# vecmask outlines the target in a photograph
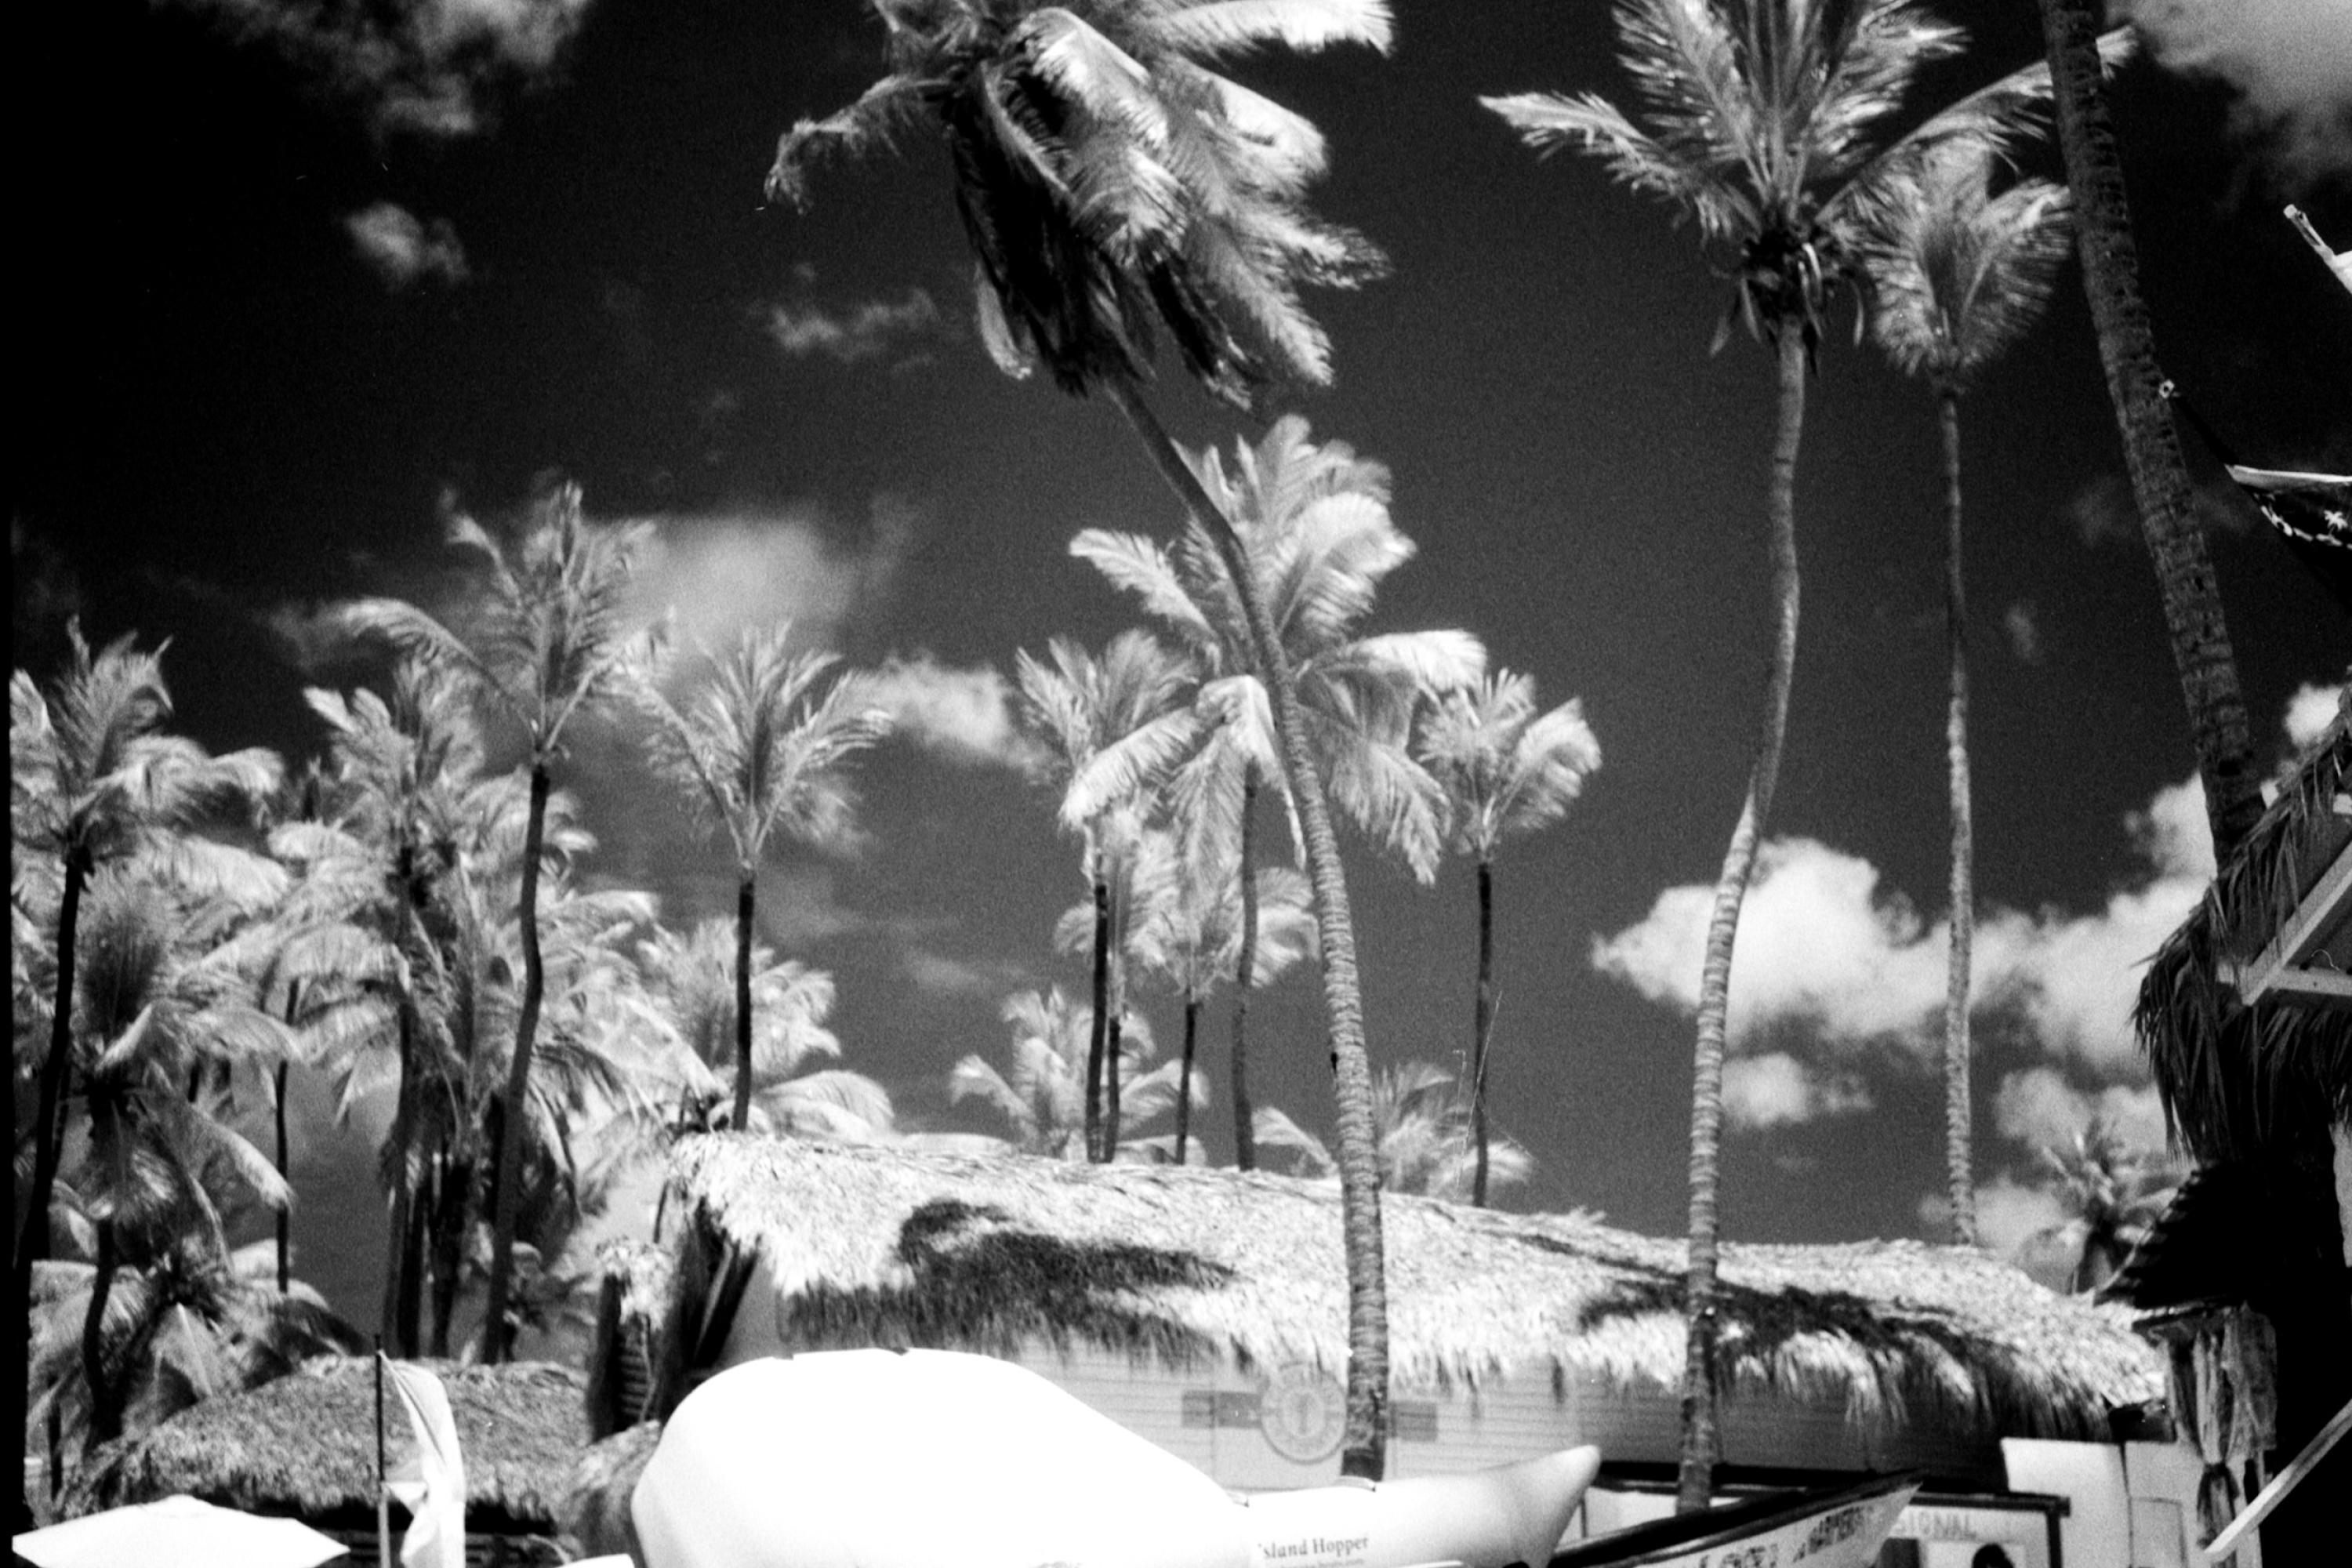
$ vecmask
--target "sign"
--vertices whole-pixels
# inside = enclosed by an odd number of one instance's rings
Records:
[[[1336,1377],[1311,1362],[1292,1362],[1278,1368],[1267,1376],[1260,1394],[1259,1428],[1275,1453],[1297,1463],[1315,1463],[1337,1452],[1345,1432],[1345,1391]]]

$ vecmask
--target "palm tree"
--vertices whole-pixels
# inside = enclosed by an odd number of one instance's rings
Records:
[[[1016,682],[1024,726],[1043,747],[1047,778],[1064,786],[1061,821],[1082,837],[1084,865],[1091,893],[1092,1020],[1089,1036],[1085,1113],[1089,1158],[1109,1160],[1116,1141],[1117,1046],[1113,1037],[1119,1014],[1112,1005],[1116,950],[1112,886],[1133,849],[1135,808],[1150,784],[1139,779],[1120,795],[1081,796],[1072,786],[1097,757],[1116,745],[1144,746],[1160,755],[1184,743],[1193,721],[1183,699],[1193,674],[1182,659],[1144,632],[1128,631],[1114,637],[1098,658],[1070,639],[1056,637],[1048,642],[1049,664],[1022,650],[1016,655]],[[1107,1141],[1101,1113],[1106,1089],[1113,1098],[1112,1135]]]
[[[753,938],[756,883],[771,837],[779,832],[797,842],[821,847],[845,844],[854,832],[855,798],[843,772],[848,759],[888,733],[890,715],[864,702],[861,682],[828,679],[838,656],[823,653],[786,654],[791,624],[749,629],[682,711],[648,681],[641,695],[656,721],[649,742],[654,766],[693,801],[705,819],[722,826],[736,854],[738,884],[735,942],[735,1087],[733,1127],[748,1126],[753,1085]]]
[[[2158,579],[2171,648],[2188,711],[2217,856],[2224,862],[2263,810],[2250,728],[2215,573],[2196,511],[2191,483],[2168,404],[2146,302],[2141,295],[2122,166],[2104,82],[2100,10],[2095,0],[2040,0],[2048,66],[2055,83],[2055,117],[2083,263],[2084,282],[2139,517]]]
[[[1484,671],[1484,648],[1456,629],[1360,636],[1381,583],[1417,551],[1388,513],[1389,472],[1343,442],[1312,443],[1303,418],[1281,418],[1255,447],[1237,443],[1231,470],[1213,450],[1197,459],[1200,480],[1234,526],[1255,581],[1271,585],[1267,612],[1288,664],[1299,721],[1318,784],[1374,843],[1399,853],[1421,880],[1433,879],[1442,843],[1443,793],[1410,753],[1412,717],[1427,696],[1473,681]],[[1237,1161],[1244,1170],[1255,1166],[1254,1124],[1247,1088],[1247,1018],[1256,943],[1255,822],[1258,792],[1270,784],[1283,790],[1297,841],[1306,837],[1296,795],[1289,791],[1274,696],[1260,673],[1241,595],[1219,549],[1195,521],[1172,553],[1144,536],[1088,529],[1071,546],[1178,640],[1200,672],[1198,750],[1173,772],[1171,805],[1197,860],[1204,837],[1237,842],[1236,880],[1243,899],[1232,1055]],[[1167,773],[1175,735],[1148,733],[1104,752],[1073,784],[1067,809],[1129,795]]]
[[[292,1052],[286,1026],[253,1003],[251,981],[238,973],[238,950],[228,937],[253,911],[226,898],[193,899],[154,876],[160,868],[134,861],[110,866],[92,881],[86,916],[86,950],[77,980],[75,1040],[86,1131],[74,1185],[75,1197],[93,1233],[95,1267],[88,1300],[82,1345],[93,1443],[120,1434],[123,1393],[108,1369],[104,1324],[117,1271],[166,1254],[184,1233],[218,1250],[226,1247],[225,1203],[236,1193],[279,1209],[291,1199],[282,1174],[201,1096],[184,1093],[183,1084],[204,1081],[207,1066],[272,1065]]]
[[[1453,1073],[1428,1061],[1410,1061],[1375,1074],[1374,1100],[1380,1140],[1381,1181],[1384,1189],[1457,1200],[1470,1196],[1478,1162],[1471,1146],[1468,1107],[1458,1091]],[[1328,1179],[1335,1165],[1322,1141],[1276,1108],[1266,1105],[1256,1111],[1261,1142],[1293,1154],[1300,1174]],[[1504,1185],[1523,1183],[1533,1173],[1534,1161],[1525,1149],[1507,1137],[1493,1144],[1487,1163],[1490,1179]]]
[[[161,732],[173,710],[161,668],[162,649],[142,653],[127,635],[93,654],[77,623],[69,624],[68,668],[46,692],[22,669],[12,674],[10,760],[14,918],[53,931],[48,952],[47,1042],[37,1070],[31,1175],[12,1267],[11,1321],[28,1321],[34,1265],[52,1255],[51,1209],[62,1136],[60,1118],[71,1058],[79,926],[85,890],[100,867],[138,855],[167,865],[170,880],[190,891],[267,895],[279,891],[283,875],[265,859],[184,829],[264,798],[275,785],[280,767],[274,754],[257,749],[212,758],[192,741]],[[9,1476],[22,1475],[22,1428],[10,1424]],[[19,929],[20,948],[34,933]]]
[[[1976,375],[2029,330],[2045,302],[2070,246],[2066,192],[2046,181],[2024,180],[1995,198],[1990,191],[1992,157],[1964,143],[1931,149],[1895,173],[1878,234],[1864,256],[1876,306],[1874,333],[1898,369],[1926,378],[1937,399],[1945,468],[1947,608],[1949,673],[1947,731],[1951,828],[1951,926],[1945,1021],[1948,1184],[1955,1244],[1976,1244],[1971,1119],[1969,1009],[1973,901],[1973,861],[1968,720],[1969,679],[1962,545],[1959,402]]]
[[[757,1124],[789,1132],[866,1140],[890,1131],[893,1122],[892,1106],[884,1087],[867,1076],[839,1068],[802,1071],[814,1058],[839,1059],[842,1044],[825,1023],[836,995],[832,976],[755,945],[750,955],[748,990],[757,1024],[748,1053],[742,1048],[740,930],[719,916],[701,921],[683,934],[659,928],[637,945],[638,962],[657,1009],[682,1043],[684,1058],[747,1074],[751,1087],[711,1078],[709,1093],[724,1092],[749,1113],[739,1121],[731,1111],[727,1121],[738,1129]]]
[[[1188,1163],[1200,1015],[1205,1001],[1223,977],[1241,964],[1245,923],[1250,936],[1248,988],[1263,988],[1312,952],[1316,931],[1306,879],[1288,868],[1271,867],[1255,869],[1246,900],[1237,876],[1240,855],[1239,834],[1192,833],[1162,829],[1148,836],[1144,853],[1163,858],[1165,868],[1140,879],[1145,891],[1130,929],[1137,964],[1177,994],[1182,1005],[1183,1027],[1172,1156],[1176,1164]]]
[[[1493,861],[1504,837],[1528,833],[1560,820],[1581,791],[1585,778],[1601,764],[1601,749],[1577,699],[1539,714],[1533,678],[1504,671],[1441,698],[1424,723],[1419,748],[1421,759],[1444,789],[1449,806],[1452,847],[1475,859],[1477,879],[1478,942],[1470,1075],[1470,1113],[1476,1156],[1469,1199],[1482,1207],[1488,1198],[1489,1151],[1486,1101],[1489,1050],[1493,1023]]]
[[[1089,1020],[1078,1012],[1057,986],[1043,992],[1015,994],[1003,1003],[1003,1016],[1013,1028],[1011,1072],[1003,1072],[976,1053],[964,1056],[950,1071],[949,1084],[951,1103],[975,1097],[994,1109],[1013,1127],[1013,1146],[1024,1152],[1071,1161],[1093,1158],[1085,1138],[1084,1100]],[[1129,1135],[1168,1111],[1177,1094],[1178,1063],[1140,1070],[1155,1047],[1147,1024],[1139,1017],[1121,1039],[1129,1078],[1120,1113]]]
[[[1767,507],[1773,620],[1764,714],[1742,806],[1718,878],[1706,950],[1696,1040],[1690,1171],[1689,1342],[1678,1509],[1706,1506],[1715,1452],[1717,1175],[1726,1005],[1738,918],[1777,783],[1796,651],[1800,582],[1792,504],[1806,375],[1833,288],[1851,268],[1891,171],[1921,149],[1956,139],[1998,146],[2022,132],[2027,112],[2049,94],[2046,70],[2020,71],[1958,101],[1888,146],[1875,133],[1901,106],[1922,67],[1962,49],[1962,31],[1933,19],[1916,0],[1857,0],[1850,5],[1785,5],[1768,0],[1618,0],[1615,12],[1623,64],[1646,110],[1646,130],[1599,95],[1522,94],[1481,100],[1540,150],[1576,145],[1601,157],[1620,182],[1667,201],[1696,220],[1704,244],[1737,253],[1734,310],[1778,356],[1777,410]],[[1716,333],[1718,345],[1731,328],[1728,311]]]
[[[1385,50],[1391,36],[1386,0],[1261,0],[1249,4],[1103,0],[1078,12],[1038,0],[872,0],[887,31],[887,73],[853,104],[820,121],[801,121],[782,139],[768,183],[772,195],[800,204],[811,165],[828,154],[863,152],[927,127],[946,143],[959,212],[975,258],[981,334],[1002,368],[1021,376],[1040,363],[1066,393],[1108,393],[1225,562],[1246,610],[1254,655],[1272,696],[1283,771],[1301,819],[1319,927],[1343,1171],[1343,1225],[1350,1273],[1349,1362],[1344,1473],[1377,1477],[1383,1470],[1388,1380],[1384,1277],[1360,988],[1342,866],[1283,651],[1235,533],[1143,397],[1162,329],[1189,373],[1227,400],[1241,404],[1265,381],[1328,382],[1328,342],[1297,297],[1302,282],[1345,286],[1374,274],[1382,259],[1366,240],[1313,218],[1304,195],[1326,165],[1325,145],[1311,122],[1205,65],[1265,45],[1308,50],[1353,42]]]
[[[529,744],[530,807],[522,851],[519,908],[524,980],[503,1102],[500,1136],[491,1149],[488,1180],[495,1211],[483,1359],[493,1363],[506,1360],[512,1339],[506,1310],[512,1280],[518,1194],[515,1173],[545,982],[538,912],[542,833],[552,768],[571,722],[627,690],[643,650],[630,637],[624,595],[636,552],[650,533],[649,526],[603,527],[586,521],[578,486],[563,483],[543,500],[512,558],[473,520],[458,515],[449,524],[450,542],[481,554],[488,568],[467,636],[461,636],[411,605],[394,600],[364,600],[346,607],[348,624],[356,631],[381,635],[415,658],[447,666],[487,707],[523,728]]]
[[[2068,1287],[2077,1292],[2094,1291],[2117,1274],[2167,1206],[2179,1178],[2166,1162],[2126,1142],[2104,1120],[2095,1115],[2066,1148],[2044,1146],[2039,1154],[2053,1188],[2070,1218],[2041,1236],[2079,1233],[2080,1246]]]

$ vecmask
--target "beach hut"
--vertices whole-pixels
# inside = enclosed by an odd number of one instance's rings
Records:
[[[2168,1351],[2175,1422],[2206,1472],[2200,1498],[2208,1534],[2307,1446],[2352,1399],[2352,697],[2347,697],[2189,916],[2158,950],[2141,985],[2135,1022],[2174,1129],[2200,1164],[2107,1294],[2144,1310],[2143,1329]],[[2316,1562],[2341,1552],[2340,1500],[2352,1486],[2352,1445],[2341,1446],[2262,1528],[2263,1543],[2273,1563]]]
[[[712,1133],[681,1148],[671,1169],[681,1202],[675,1281],[658,1342],[654,1414],[666,1414],[703,1377],[749,1358],[809,1349],[916,1346],[983,1352],[1019,1361],[1231,1487],[1324,1485],[1338,1473],[1346,1303],[1337,1190],[1328,1184],[1226,1170],[1076,1163]],[[1726,1476],[1921,1469],[1963,1489],[1999,1489],[2003,1436],[2106,1439],[2112,1411],[2160,1399],[2159,1359],[2117,1310],[2054,1296],[2015,1269],[1974,1251],[1898,1241],[1838,1246],[1726,1246],[1723,1268]],[[1590,1442],[1618,1465],[1674,1459],[1684,1350],[1682,1247],[1576,1215],[1510,1214],[1393,1194],[1383,1199],[1393,1378],[1389,1473],[1402,1476],[1472,1469]]]
[[[100,1447],[65,1494],[63,1513],[72,1517],[183,1493],[242,1511],[295,1518],[348,1544],[357,1568],[375,1568],[377,1472],[374,1371],[369,1357],[326,1357],[259,1387],[204,1401],[146,1432]],[[536,1568],[566,1561],[555,1541],[558,1513],[587,1441],[583,1375],[568,1368],[530,1362],[492,1367],[427,1361],[449,1392],[467,1481],[467,1560],[472,1568]],[[387,1391],[386,1428],[390,1458],[396,1465],[410,1442],[396,1398]],[[393,1506],[395,1560],[406,1513]]]

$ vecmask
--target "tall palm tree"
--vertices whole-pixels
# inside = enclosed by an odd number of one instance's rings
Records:
[[[1375,1477],[1383,1472],[1388,1379],[1384,1272],[1360,994],[1342,866],[1283,651],[1235,533],[1143,397],[1163,329],[1188,374],[1235,404],[1265,381],[1328,382],[1328,341],[1297,300],[1300,284],[1350,285],[1383,265],[1368,241],[1314,218],[1304,197],[1327,163],[1323,139],[1307,120],[1210,68],[1209,63],[1265,46],[1310,50],[1348,43],[1386,50],[1391,32],[1386,0],[1099,1],[1078,11],[1037,0],[872,0],[887,31],[887,73],[853,104],[820,121],[799,121],[781,141],[768,184],[773,195],[801,203],[811,166],[826,155],[862,152],[927,128],[946,144],[959,212],[975,258],[981,334],[1002,368],[1020,376],[1042,363],[1055,385],[1075,395],[1105,392],[1121,409],[1161,474],[1215,542],[1245,605],[1254,653],[1272,695],[1283,771],[1301,817],[1319,927],[1343,1172],[1343,1227],[1350,1273],[1349,1367],[1343,1472]]]
[[[482,1358],[493,1363],[506,1360],[512,1340],[506,1311],[512,1281],[520,1145],[545,984],[538,911],[542,834],[552,769],[571,723],[627,690],[643,650],[631,634],[624,595],[635,554],[651,532],[647,525],[612,527],[589,523],[579,488],[567,482],[544,498],[512,556],[469,517],[452,518],[449,542],[483,556],[488,569],[463,635],[404,601],[362,600],[345,608],[352,630],[383,636],[406,653],[455,671],[484,705],[524,730],[529,748],[530,808],[522,850],[519,912],[524,981],[504,1098],[500,1136],[491,1150],[488,1177],[493,1201],[492,1254]]]
[[[655,767],[692,800],[702,817],[721,826],[736,854],[738,884],[735,942],[735,1073],[733,1125],[738,1131],[748,1126],[753,1086],[753,939],[756,884],[771,837],[780,832],[803,845],[823,847],[845,844],[854,832],[855,798],[844,772],[848,760],[888,733],[889,714],[865,703],[861,682],[829,678],[839,658],[824,652],[786,653],[790,622],[747,630],[682,711],[649,681],[641,695],[656,721],[649,744]]]
[[[1003,1071],[976,1053],[964,1056],[950,1072],[950,1102],[976,1098],[1002,1114],[1013,1129],[1013,1145],[1024,1152],[1072,1161],[1092,1158],[1085,1137],[1084,1096],[1089,1021],[1056,986],[1046,991],[1016,994],[1005,1001],[1002,1015],[1013,1030],[1011,1070]],[[1120,1107],[1125,1133],[1131,1135],[1168,1111],[1177,1094],[1178,1064],[1172,1062],[1142,1071],[1155,1047],[1149,1027],[1140,1017],[1122,1037],[1129,1089]]]
[[[1343,442],[1313,443],[1304,419],[1285,416],[1254,447],[1237,442],[1231,468],[1213,450],[1196,458],[1201,482],[1234,525],[1255,581],[1268,585],[1266,611],[1288,663],[1299,723],[1319,786],[1375,844],[1400,854],[1421,880],[1433,879],[1442,845],[1443,792],[1410,753],[1412,718],[1428,696],[1473,681],[1484,671],[1484,647],[1458,629],[1370,635],[1360,631],[1385,579],[1417,552],[1389,514],[1390,474]],[[1256,943],[1255,816],[1260,790],[1276,787],[1291,811],[1295,842],[1306,837],[1282,752],[1276,701],[1257,659],[1242,595],[1223,554],[1196,521],[1171,552],[1145,536],[1087,529],[1071,545],[1182,646],[1199,672],[1197,750],[1172,771],[1171,805],[1196,860],[1205,836],[1237,843],[1236,880],[1242,899],[1231,1068],[1237,1159],[1244,1170],[1255,1165],[1254,1123],[1247,1087],[1247,1021]],[[1074,782],[1066,810],[1130,795],[1169,773],[1176,734],[1150,733],[1107,750]]]
[[[236,948],[226,939],[251,913],[226,898],[192,899],[133,860],[110,867],[92,882],[87,912],[87,952],[77,980],[75,1038],[86,1134],[74,1184],[75,1198],[94,1233],[94,1271],[86,1310],[82,1346],[93,1443],[121,1433],[123,1394],[105,1358],[107,1307],[117,1272],[167,1254],[184,1232],[225,1251],[227,1202],[243,1194],[276,1209],[291,1200],[282,1174],[203,1098],[184,1093],[183,1084],[205,1081],[205,1067],[275,1063],[292,1050],[285,1025],[253,1004],[251,981],[236,972]]]
[[[1744,800],[1719,872],[1706,948],[1695,1048],[1684,1435],[1677,1508],[1706,1507],[1717,1440],[1715,1406],[1717,1168],[1726,1005],[1738,919],[1777,783],[1796,652],[1800,581],[1794,522],[1794,488],[1806,374],[1833,289],[1850,270],[1891,169],[1920,149],[1958,139],[1996,146],[2021,132],[2027,113],[2048,96],[2047,70],[2019,71],[1935,114],[1891,145],[1880,134],[1926,64],[1959,53],[1964,35],[1910,0],[1857,0],[1846,5],[1785,5],[1777,0],[1619,0],[1614,9],[1622,61],[1644,109],[1646,129],[1601,97],[1528,93],[1481,100],[1538,149],[1578,146],[1601,158],[1620,182],[1666,201],[1695,219],[1705,245],[1734,253],[1737,289],[1716,339],[1727,338],[1734,311],[1777,353],[1777,405],[1767,510],[1773,623],[1763,717]]]
[[[1179,995],[1184,1021],[1171,1160],[1179,1165],[1189,1162],[1200,1016],[1204,1003],[1221,981],[1241,964],[1245,925],[1249,935],[1249,989],[1262,989],[1314,952],[1315,929],[1309,892],[1304,877],[1287,867],[1256,868],[1246,901],[1238,877],[1239,833],[1190,833],[1162,828],[1149,836],[1144,851],[1166,862],[1159,873],[1140,879],[1145,893],[1131,929],[1137,964]]]
[[[2224,861],[2263,810],[2251,731],[2214,570],[2196,512],[2191,484],[2166,395],[2148,312],[2142,294],[2119,150],[2105,97],[2097,0],[2041,0],[2047,63],[2055,83],[2055,123],[2073,205],[2085,290],[2143,531],[2157,576],[2171,648],[2189,717],[2217,855]]]
[[[283,875],[260,857],[187,830],[227,810],[248,808],[274,789],[281,768],[274,754],[257,749],[212,758],[192,741],[161,731],[173,709],[161,668],[162,648],[142,653],[128,635],[93,653],[77,623],[69,624],[68,666],[46,692],[22,669],[12,674],[10,743],[12,864],[14,917],[47,931],[48,1036],[37,1069],[31,1171],[21,1228],[15,1239],[10,1304],[13,1322],[28,1321],[33,1267],[52,1253],[50,1208],[58,1169],[63,1100],[72,1056],[78,936],[82,901],[90,879],[101,867],[134,856],[168,862],[170,879],[192,892],[275,894]],[[20,1424],[10,1423],[9,1477],[22,1475],[23,1438]]]
[[[1486,1204],[1490,1171],[1486,1091],[1493,1016],[1493,863],[1503,838],[1534,831],[1561,819],[1580,793],[1586,777],[1601,764],[1601,749],[1577,699],[1539,713],[1532,678],[1505,671],[1441,698],[1425,721],[1419,746],[1420,758],[1446,792],[1452,846],[1475,862],[1478,908],[1478,941],[1470,1073],[1470,1112],[1475,1155],[1469,1199],[1478,1206]]]
[[[1380,1136],[1381,1180],[1384,1189],[1459,1200],[1471,1194],[1476,1160],[1471,1146],[1468,1107],[1458,1092],[1454,1074],[1429,1061],[1409,1061],[1374,1074],[1375,1110]],[[1291,1153],[1301,1174],[1328,1178],[1335,1165],[1323,1142],[1277,1108],[1266,1105],[1256,1111],[1261,1142]],[[1525,1149],[1506,1136],[1494,1144],[1488,1160],[1490,1179],[1504,1185],[1523,1183],[1533,1173],[1534,1161]]]
[[[1146,746],[1161,754],[1188,737],[1193,721],[1183,700],[1193,674],[1183,659],[1144,632],[1128,631],[1114,637],[1098,658],[1070,639],[1055,637],[1048,645],[1049,664],[1022,650],[1016,655],[1016,685],[1024,728],[1043,745],[1049,778],[1065,786],[1061,822],[1081,835],[1091,896],[1092,1018],[1087,1060],[1085,1121],[1089,1158],[1108,1161],[1114,1152],[1118,1117],[1115,1102],[1107,1131],[1102,1110],[1105,1092],[1118,1094],[1117,1009],[1112,1005],[1115,958],[1113,884],[1133,849],[1132,816],[1146,786],[1141,781],[1119,795],[1081,796],[1071,787],[1096,758],[1115,745]]]
[[[884,1087],[867,1076],[837,1068],[802,1070],[814,1059],[838,1060],[843,1048],[826,1022],[836,994],[832,975],[793,961],[778,962],[772,951],[755,944],[750,955],[749,993],[757,1025],[748,1054],[742,1048],[739,932],[724,917],[704,920],[684,933],[658,928],[637,946],[638,963],[658,1010],[681,1040],[688,1059],[749,1074],[751,1092],[718,1077],[710,1084],[749,1112],[743,1121],[727,1118],[737,1128],[760,1125],[783,1131],[862,1139],[887,1133],[894,1123],[891,1104]]]
[[[1997,196],[1990,195],[1991,155],[1958,142],[1929,150],[1897,172],[1864,262],[1874,298],[1874,335],[1900,370],[1926,379],[1937,400],[1944,461],[1948,687],[1947,736],[1951,833],[1950,870],[1951,926],[1945,1019],[1948,1187],[1955,1243],[1976,1245],[1971,1118],[1969,1009],[1973,916],[1973,856],[1968,721],[1969,677],[1963,563],[1959,403],[1976,375],[2027,331],[2040,313],[2070,247],[2067,193],[2046,181],[2024,180]]]

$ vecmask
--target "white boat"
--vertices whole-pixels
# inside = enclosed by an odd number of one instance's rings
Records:
[[[1006,1361],[945,1352],[863,1350],[761,1359],[721,1372],[690,1394],[673,1415],[632,1497],[632,1515],[649,1568],[1503,1568],[1546,1562],[1599,1466],[1590,1447],[1471,1474],[1234,1497],[1197,1469],[1093,1410],[1046,1379]]]
[[[1848,1488],[1763,1496],[1617,1531],[1571,1544],[1550,1558],[1550,1568],[1869,1568],[1920,1483],[1915,1474],[1875,1478]]]

